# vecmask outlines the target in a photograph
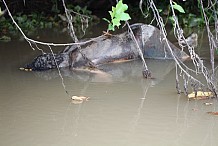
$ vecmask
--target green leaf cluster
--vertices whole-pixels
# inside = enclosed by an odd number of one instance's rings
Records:
[[[20,13],[18,13],[13,16],[14,19],[24,32],[25,33],[28,35],[31,35],[37,32],[38,29],[48,28],[52,28],[55,24],[55,22],[53,18],[51,17],[47,17],[42,14],[33,13],[28,15]],[[6,35],[10,34],[16,36],[18,31],[16,27],[14,25],[11,19],[7,19],[7,18],[3,16],[1,17],[0,18],[0,28],[1,28],[0,32],[0,36]]]
[[[105,18],[102,18],[109,23],[108,28],[108,30],[110,30],[114,31],[116,26],[117,28],[118,26],[118,29],[121,24],[120,21],[126,21],[131,19],[131,18],[128,13],[125,13],[125,12],[128,8],[129,7],[125,4],[123,4],[122,0],[120,0],[116,5],[116,7],[113,7],[112,5],[112,11],[109,11],[109,13],[111,17],[111,21]]]

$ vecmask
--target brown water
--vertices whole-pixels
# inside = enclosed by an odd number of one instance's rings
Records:
[[[127,62],[122,64],[113,64],[102,67],[107,73],[91,73],[83,71],[72,71],[68,69],[61,70],[66,88],[70,95],[78,95],[89,96],[90,100],[86,101],[81,104],[74,104],[66,94],[56,70],[52,70],[45,72],[27,72],[19,71],[18,68],[31,60],[40,51],[32,51],[26,42],[14,41],[8,43],[0,43],[0,103],[0,146],[7,146],[107,146],[139,146],[143,145],[150,146],[218,146],[218,117],[206,114],[209,111],[217,111],[218,105],[217,100],[201,101],[188,101],[184,94],[178,95],[175,89],[175,72],[174,63],[170,61],[147,60],[148,65],[152,72],[155,79],[144,80],[141,73],[142,65],[140,61]],[[212,106],[205,106],[203,102],[213,102]],[[61,39],[66,40],[63,36]],[[55,38],[61,41],[60,38]]]

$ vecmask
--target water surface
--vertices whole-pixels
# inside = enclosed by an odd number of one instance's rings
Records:
[[[217,146],[218,142],[218,117],[209,115],[205,112],[212,111],[217,111],[217,100],[197,101],[188,101],[186,96],[182,94],[178,95],[175,89],[175,72],[174,63],[170,61],[147,60],[148,65],[152,72],[155,79],[144,79],[141,74],[142,64],[140,61],[127,62],[122,64],[112,64],[101,67],[105,72],[92,73],[84,71],[74,71],[67,69],[61,70],[66,88],[70,95],[78,95],[89,96],[90,100],[86,101],[81,104],[74,104],[66,93],[63,87],[59,76],[57,70],[52,70],[44,72],[24,72],[17,69],[23,65],[40,53],[39,51],[32,51],[27,42],[17,41],[13,41],[8,43],[0,43],[0,77],[0,145],[5,146],[23,146],[27,145],[34,146],[58,146],[62,145],[77,146],[130,146],[137,145],[160,146]],[[48,40],[56,39],[60,42],[68,40],[66,38],[55,36],[46,36]],[[212,106],[205,106],[203,102],[213,102]],[[45,35],[40,38],[45,38]]]

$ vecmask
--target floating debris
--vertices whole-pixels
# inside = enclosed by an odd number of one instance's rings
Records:
[[[194,99],[201,100],[205,99],[209,99],[210,97],[214,97],[213,96],[212,92],[209,92],[197,91],[197,94],[194,93],[196,92],[193,92],[189,94],[188,93],[188,98],[189,100]]]
[[[86,102],[89,98],[90,97],[80,96],[72,96],[71,99],[73,100],[82,101],[86,100]]]
[[[206,112],[209,114],[214,115],[218,115],[218,112]]]
[[[207,102],[205,103],[203,104],[207,106],[214,104],[212,103]]]
[[[87,100],[91,97],[79,96],[72,96],[71,99],[72,99],[72,103],[77,104],[83,103],[83,101],[89,101]]]

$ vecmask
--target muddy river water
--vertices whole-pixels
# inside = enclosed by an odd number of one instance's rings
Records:
[[[140,61],[112,64],[102,67],[106,72],[96,72],[73,71],[68,69],[61,70],[63,77],[63,81],[70,96],[77,95],[87,96],[91,99],[80,104],[76,104],[72,102],[63,87],[62,82],[56,69],[44,72],[28,72],[20,71],[19,68],[41,52],[32,50],[26,42],[22,41],[12,41],[8,43],[0,43],[0,130],[0,145],[3,146],[143,146],[218,146],[218,116],[213,116],[206,113],[209,111],[218,111],[218,104],[216,99],[193,101],[188,101],[186,96],[182,94],[178,95],[175,89],[175,69],[173,61],[153,60],[147,60],[148,65],[156,79],[144,79],[141,74],[142,64]],[[213,102],[212,106],[205,106],[203,102]],[[63,41],[55,36],[58,41]],[[202,52],[205,52],[204,47]],[[186,63],[191,65],[191,62]]]

